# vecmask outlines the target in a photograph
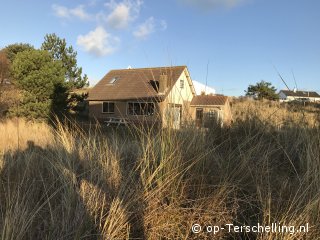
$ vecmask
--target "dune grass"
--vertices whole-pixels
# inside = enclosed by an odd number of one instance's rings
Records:
[[[64,124],[59,122],[52,126],[42,123],[29,123],[22,120],[10,120],[0,123],[0,239],[6,240],[33,239],[247,239],[317,239],[320,235],[320,129],[317,124],[300,124],[296,122],[280,127],[273,115],[267,118],[266,111],[261,111],[261,105],[246,107],[235,104],[233,108],[235,121],[229,128],[214,127],[207,131],[189,128],[177,131],[165,129],[158,131],[154,130],[104,129],[100,127],[93,127],[89,130],[83,130],[75,124]],[[238,233],[222,231],[215,234],[202,231],[197,234],[192,233],[191,226],[196,223],[202,226],[232,224],[241,226],[246,225],[270,225],[274,223],[297,226],[309,224],[309,231],[305,233]],[[264,105],[271,112],[282,112],[283,107]],[[304,121],[318,123],[308,116]]]

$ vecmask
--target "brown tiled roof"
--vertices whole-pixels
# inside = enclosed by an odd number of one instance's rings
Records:
[[[198,95],[193,98],[190,105],[193,106],[204,106],[211,105],[209,106],[216,105],[225,105],[225,104],[227,101],[228,97],[224,96],[216,95]]]
[[[178,79],[184,70],[185,70],[186,66],[174,66],[172,67],[141,68],[133,69],[128,69],[112,70],[105,75],[102,80],[101,80],[90,90],[88,99],[89,101],[100,100],[120,100],[137,99],[160,98],[164,96],[164,94],[160,95],[156,89],[152,85],[150,81],[152,80],[159,81],[161,74],[167,74],[168,78],[168,83],[169,87],[165,94],[167,94],[174,84]],[[114,84],[110,84],[110,81],[116,77],[117,79]]]
[[[297,92],[286,90],[281,90],[281,92],[283,92],[286,96],[301,97],[311,97],[320,98],[320,96],[317,92],[313,91],[295,91]]]

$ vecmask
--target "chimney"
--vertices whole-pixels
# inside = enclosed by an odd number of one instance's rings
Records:
[[[168,77],[166,73],[162,73],[160,74],[159,85],[159,93],[164,93],[168,86]]]

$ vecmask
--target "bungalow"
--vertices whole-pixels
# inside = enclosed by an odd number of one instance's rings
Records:
[[[177,129],[184,124],[194,120],[196,117],[195,113],[192,109],[198,106],[196,102],[191,108],[190,104],[196,96],[196,94],[190,74],[186,66],[174,66],[170,67],[140,68],[132,68],[116,70],[112,70],[103,77],[91,90],[88,97],[89,107],[89,117],[108,123],[137,123],[152,124],[156,123],[164,127],[171,127]],[[224,111],[224,106],[219,109],[218,102],[214,102],[215,104],[208,106],[214,110]]]
[[[320,96],[317,92],[313,91],[297,91],[295,88],[293,91],[287,90],[281,90],[279,93],[279,97],[280,101],[288,102],[291,101],[298,100],[296,101],[313,102],[319,102],[320,100]]]
[[[199,95],[194,97],[190,104],[191,114],[194,118],[197,127],[209,127],[214,122],[220,122],[221,125],[226,124],[230,124],[232,119],[231,111],[230,107],[229,98],[225,96],[217,95]]]

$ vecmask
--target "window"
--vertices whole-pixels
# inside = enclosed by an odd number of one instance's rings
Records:
[[[196,119],[198,120],[202,120],[203,118],[203,109],[201,108],[197,108],[196,111]]]
[[[215,120],[219,120],[221,116],[220,112],[217,110],[209,110],[207,113],[207,117],[210,119]]]
[[[211,118],[215,118],[217,113],[215,112],[217,111],[211,110],[208,112],[208,117]]]
[[[182,78],[180,81],[180,88],[184,88],[184,80]]]
[[[114,102],[103,102],[102,109],[102,113],[114,113],[114,106],[115,106]]]
[[[109,82],[110,84],[114,84],[119,78],[120,77],[113,77]]]
[[[151,86],[155,89],[154,90],[158,92],[159,90],[159,81],[151,80],[150,81]]]
[[[155,107],[154,108],[154,103],[138,102],[129,102],[127,111],[128,115],[153,115]]]

